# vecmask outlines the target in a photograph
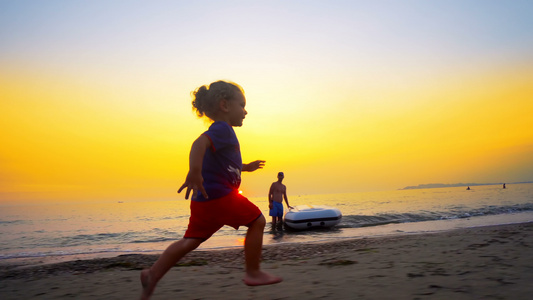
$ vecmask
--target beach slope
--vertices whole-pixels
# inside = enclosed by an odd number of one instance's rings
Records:
[[[164,277],[155,292],[153,299],[503,299],[529,299],[533,293],[533,223],[481,227],[434,233],[377,238],[366,238],[314,244],[273,245],[264,247],[262,268],[285,279],[281,284],[250,288],[242,283],[243,269],[242,249],[211,251],[194,251]],[[158,257],[154,255],[125,255],[112,258],[105,258],[29,267],[2,266],[0,270],[0,294],[3,299],[53,299],[64,298],[87,299],[137,299],[141,289],[139,279],[140,269],[151,264]]]

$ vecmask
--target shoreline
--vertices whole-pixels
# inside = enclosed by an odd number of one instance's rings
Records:
[[[277,298],[290,299],[301,297],[312,299],[335,297],[341,299],[413,299],[419,297],[437,299],[483,299],[490,298],[513,299],[527,299],[533,292],[530,282],[533,277],[533,222],[466,228],[418,234],[407,233],[388,236],[350,239],[297,244],[277,244],[264,246],[262,267],[267,271],[284,277],[285,281],[277,285],[254,288],[244,286],[240,281],[243,274],[243,249],[205,250],[196,250],[190,253],[163,278],[154,295],[154,299],[178,298],[219,299],[270,299]],[[28,299],[40,294],[42,299],[53,299],[69,293],[78,299],[91,299],[98,297],[108,299],[119,299],[137,297],[140,289],[138,278],[141,269],[150,265],[157,259],[158,254],[129,254],[114,257],[72,261],[35,266],[20,267],[3,265],[0,269],[0,292],[4,299]]]
[[[353,228],[336,228],[321,230],[296,232],[278,231],[265,231],[264,238],[264,246],[279,246],[290,244],[303,245],[326,242],[339,242],[353,239],[372,238],[385,238],[409,234],[418,234],[435,233],[459,229],[514,224],[533,222],[533,212],[528,211],[516,213],[499,215],[477,216],[467,218],[401,223],[394,223],[377,226],[373,226]],[[44,255],[0,259],[0,273],[3,269],[17,267],[21,268],[74,261],[100,259],[109,259],[124,255],[160,255],[172,241],[160,243],[151,250],[120,250],[110,251]],[[201,245],[196,251],[219,251],[241,249],[243,245],[245,231],[240,230],[240,237],[232,236],[215,235]]]

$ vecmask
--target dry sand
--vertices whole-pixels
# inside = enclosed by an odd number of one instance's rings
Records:
[[[462,229],[444,232],[379,238],[357,239],[315,244],[272,245],[264,247],[262,267],[266,270],[284,278],[284,282],[276,285],[257,287],[248,287],[241,282],[243,275],[242,249],[211,251],[194,251],[168,273],[159,284],[152,299],[429,299],[533,299],[533,223],[519,224]],[[49,265],[29,267],[1,266],[0,271],[0,299],[137,299],[141,289],[139,279],[140,269],[151,264],[158,257],[153,255],[126,255],[112,258],[75,261]]]

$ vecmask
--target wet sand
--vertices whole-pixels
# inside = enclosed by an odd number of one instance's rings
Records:
[[[194,251],[187,256],[166,275],[159,284],[152,299],[430,299],[530,299],[533,291],[533,223],[480,227],[433,233],[354,239],[323,243],[269,245],[264,247],[262,268],[285,279],[282,283],[270,286],[248,287],[242,283],[243,271],[243,249],[207,251]],[[87,299],[137,299],[141,289],[139,279],[140,269],[150,265],[157,259],[157,255],[133,255],[74,261],[36,266],[0,265],[0,294],[3,299],[53,299],[64,298]]]

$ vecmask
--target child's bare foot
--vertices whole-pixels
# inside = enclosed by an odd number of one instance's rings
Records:
[[[266,285],[275,284],[281,282],[283,279],[280,277],[278,277],[262,271],[256,271],[258,272],[251,273],[247,273],[244,278],[243,281],[246,285],[251,286],[255,286]]]
[[[145,269],[141,271],[140,279],[143,288],[140,300],[149,300],[155,288],[155,284],[152,279],[150,272],[150,269]]]

